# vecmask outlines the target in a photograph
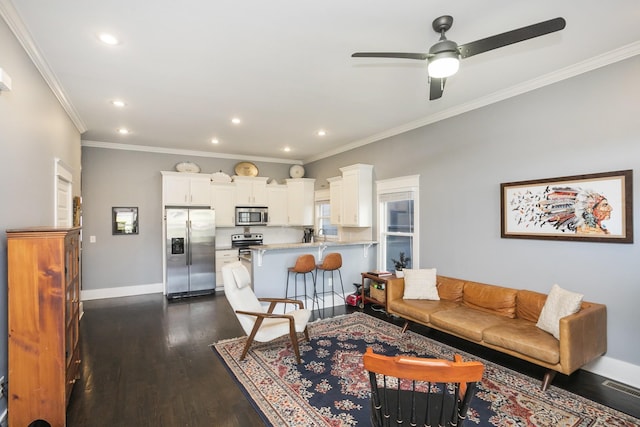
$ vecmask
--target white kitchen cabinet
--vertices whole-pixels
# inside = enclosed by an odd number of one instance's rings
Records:
[[[268,209],[268,226],[284,226],[288,225],[288,216],[287,193],[287,185],[277,185],[271,184],[267,185]]]
[[[215,183],[211,185],[211,206],[215,211],[215,217],[216,227],[235,227],[235,222],[236,188],[233,183]]]
[[[254,177],[234,176],[233,178],[236,188],[236,206],[267,206],[267,191],[266,184],[269,177]]]
[[[341,168],[342,176],[342,212],[341,225],[349,227],[372,227],[372,211],[373,207],[372,192],[373,188],[372,179],[372,172],[373,166],[365,164],[357,164]]]
[[[238,249],[223,249],[221,250],[216,250],[215,257],[216,283],[216,290],[218,291],[223,290],[224,286],[222,271],[223,266],[234,262],[238,260]]]
[[[313,226],[315,221],[314,208],[314,193],[315,179],[305,178],[286,179],[287,187],[287,198],[288,224],[291,226]]]
[[[342,215],[343,217],[342,209],[343,205],[342,200],[342,176],[337,177],[327,178],[330,188],[329,190],[330,194],[329,198],[331,211],[330,218],[330,223],[334,225],[342,225]]]
[[[189,206],[211,206],[211,194],[210,190],[211,180],[208,174],[185,173],[166,171],[162,171],[163,185],[163,202],[164,206],[170,205]]]

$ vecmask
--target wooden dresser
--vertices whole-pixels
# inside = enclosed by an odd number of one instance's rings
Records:
[[[7,230],[8,278],[8,382],[9,386],[8,413],[10,426],[27,426],[36,420],[45,420],[52,426],[66,426],[66,409],[73,386],[79,374],[79,363],[80,232],[79,228],[38,227],[12,230]]]

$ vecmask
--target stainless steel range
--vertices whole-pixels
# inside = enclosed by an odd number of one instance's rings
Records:
[[[242,234],[231,234],[231,244],[232,248],[238,248],[238,255],[240,259],[251,260],[251,251],[249,248],[249,246],[263,245],[263,233],[244,233]]]

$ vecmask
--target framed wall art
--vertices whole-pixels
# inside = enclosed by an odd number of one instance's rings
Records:
[[[515,182],[501,184],[501,238],[548,239],[599,242],[626,243],[633,243],[632,200],[632,170],[620,171]]]

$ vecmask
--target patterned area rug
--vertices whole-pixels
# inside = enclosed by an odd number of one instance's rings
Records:
[[[485,374],[472,402],[466,426],[639,426],[640,420],[552,386],[545,393],[539,389],[541,382],[437,342],[410,331],[402,334],[399,327],[360,312],[314,322],[309,325],[310,342],[300,342],[302,363],[297,366],[288,338],[266,343],[254,343],[244,361],[238,361],[247,337],[218,342],[212,346],[269,426],[370,426],[369,386],[368,377],[362,366],[362,355],[367,347],[371,347],[377,352],[390,355],[401,354],[451,359],[454,352],[462,355],[465,360],[481,360],[485,365]]]

